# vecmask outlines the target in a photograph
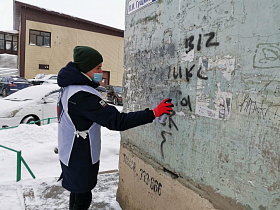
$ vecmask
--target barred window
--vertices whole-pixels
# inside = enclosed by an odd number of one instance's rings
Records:
[[[33,30],[30,29],[29,34],[29,44],[32,45],[41,46],[45,46],[50,47],[51,33],[49,32],[45,32],[41,31]]]
[[[16,52],[18,48],[18,38],[19,37],[15,36],[13,38],[13,51]]]
[[[3,33],[0,34],[0,49],[1,53],[16,54],[17,54],[18,48],[18,34],[12,34],[3,32]]]
[[[4,34],[0,34],[0,49],[4,49]]]

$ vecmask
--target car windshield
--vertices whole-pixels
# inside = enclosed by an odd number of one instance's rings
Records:
[[[39,74],[35,76],[34,79],[41,79],[46,76],[45,75],[45,74]]]
[[[54,80],[57,80],[57,76],[53,76],[48,79]]]
[[[122,93],[122,87],[115,87],[115,91],[118,93]]]
[[[52,91],[60,89],[59,88],[59,86],[55,85],[51,85],[43,86],[39,85],[41,86],[34,86],[23,89],[16,92],[2,99],[6,100],[19,101],[34,100],[43,98],[45,95]]]

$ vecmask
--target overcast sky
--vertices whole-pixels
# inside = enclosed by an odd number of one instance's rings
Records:
[[[18,0],[21,2],[33,5],[40,7],[57,12],[88,20],[116,28],[124,30],[125,12],[125,4],[126,0]],[[13,0],[0,0],[0,31],[13,29]]]

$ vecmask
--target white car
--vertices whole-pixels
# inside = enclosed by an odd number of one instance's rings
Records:
[[[57,75],[55,74],[46,74],[48,75],[43,74],[39,74],[37,75],[32,79],[27,80],[32,83],[34,85],[49,84],[57,84]]]
[[[22,123],[28,123],[38,121],[40,121],[36,123],[38,125],[47,124],[48,120],[44,120],[42,119],[55,118],[49,120],[49,122],[57,122],[57,99],[59,94],[60,88],[57,84],[52,84],[48,85],[42,85],[32,86],[18,91],[4,98],[0,99],[0,128],[10,127],[17,126]]]

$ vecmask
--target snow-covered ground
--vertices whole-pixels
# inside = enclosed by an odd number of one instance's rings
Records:
[[[22,124],[17,128],[4,130],[0,130],[0,145],[6,146],[15,150],[21,150],[22,156],[36,177],[36,179],[33,179],[22,163],[22,172],[21,181],[16,182],[16,153],[0,147],[0,209],[7,210],[11,209],[15,210],[28,209],[67,209],[69,192],[63,190],[60,186],[61,185],[57,180],[61,172],[58,155],[54,153],[54,149],[57,145],[57,123],[53,123],[45,126],[27,125]],[[114,170],[118,169],[118,165],[120,141],[120,133],[116,131],[112,131],[102,127],[102,147],[100,163],[100,172]],[[97,208],[99,203],[107,203],[103,209],[121,209],[115,200],[115,196],[117,188],[117,173],[109,174],[99,175],[99,183],[93,191],[93,199],[92,210]],[[111,182],[106,181],[106,187],[103,186],[102,180],[110,179]],[[116,106],[121,112],[122,106]]]

